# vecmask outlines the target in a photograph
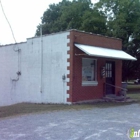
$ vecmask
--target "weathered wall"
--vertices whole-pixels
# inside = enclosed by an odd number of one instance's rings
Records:
[[[16,103],[24,102],[41,103],[68,103],[85,100],[90,100],[102,97],[104,93],[104,87],[105,79],[101,78],[101,67],[104,66],[106,61],[111,59],[105,59],[103,58],[91,57],[97,59],[97,76],[98,86],[81,86],[82,78],[82,57],[90,57],[88,56],[76,56],[75,53],[83,53],[73,45],[77,43],[90,45],[117,49],[121,49],[121,40],[112,38],[105,37],[97,35],[84,33],[76,31],[68,31],[66,32],[58,33],[45,36],[42,37],[42,42],[40,37],[36,38],[31,38],[27,40],[27,42],[14,45],[8,45],[0,47],[0,78],[1,82],[0,87],[0,106],[8,105]],[[115,75],[116,75],[115,83],[117,86],[121,86],[121,71],[122,73],[121,65],[122,67],[121,60],[111,60],[115,62],[116,71]],[[18,65],[18,53],[12,49],[20,49],[20,65]],[[18,79],[17,74],[18,70],[21,71],[21,76],[19,76],[18,82],[11,79]],[[41,45],[43,49],[43,65],[41,59]],[[65,75],[66,79],[62,80],[62,75]],[[115,90],[116,94],[118,93],[118,89]],[[43,66],[42,69],[41,71],[41,66]],[[40,78],[42,74],[42,79]]]
[[[11,45],[9,46],[0,47],[0,106],[5,105],[13,104],[13,103],[17,102],[17,101],[19,97],[17,96],[19,96],[17,92],[16,92],[18,84],[10,79],[15,79],[17,78],[17,74],[16,73],[18,70],[18,58],[17,51],[16,53],[13,49],[15,48],[16,50],[16,46],[15,45]],[[20,46],[25,46],[24,44],[20,44]],[[22,97],[22,94],[21,95]]]
[[[67,103],[68,96],[67,91],[70,87],[66,83],[70,80],[66,75],[69,74],[69,70],[66,69],[70,64],[66,60],[70,57],[67,53],[70,47],[67,47],[67,43],[69,43],[69,39],[67,37],[69,34],[69,32],[62,32],[64,33],[53,34],[42,37],[43,57],[42,83],[41,87],[41,38],[31,38],[27,40],[27,42],[15,45],[9,45],[0,47],[0,76],[1,83],[0,86],[0,106],[8,105],[21,102],[47,103]],[[18,53],[13,50],[13,46],[16,50],[17,48],[21,49],[20,54],[20,64],[18,69]],[[19,68],[21,71],[21,75],[18,81],[11,80],[17,78],[17,74],[16,74]],[[62,75],[66,76],[66,80],[62,80]],[[41,90],[42,88],[42,92],[40,92]]]

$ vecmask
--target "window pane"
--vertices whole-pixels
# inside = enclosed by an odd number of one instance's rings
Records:
[[[110,69],[112,72],[112,64],[110,64]]]
[[[87,58],[83,58],[82,61],[82,81],[95,81],[95,74],[96,70],[95,72],[96,65],[96,61],[93,59]]]
[[[107,72],[106,70],[106,77],[108,77]]]
[[[112,71],[110,71],[110,77],[112,77]]]

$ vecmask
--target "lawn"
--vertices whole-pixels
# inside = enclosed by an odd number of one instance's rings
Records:
[[[0,118],[3,117],[13,116],[17,115],[21,115],[29,113],[47,112],[57,111],[62,110],[71,110],[73,109],[78,110],[83,108],[87,108],[86,109],[90,107],[90,105],[72,105],[56,104],[42,104],[26,103],[18,103],[20,104],[16,104],[8,106],[0,107]]]
[[[128,94],[138,94],[136,93],[140,94],[140,84],[136,85],[137,84],[128,84],[127,89],[128,87]]]
[[[53,111],[66,110],[76,110],[85,109],[100,108],[112,107],[117,106],[130,104],[132,103],[128,103],[122,102],[123,103],[107,102],[100,102],[96,103],[86,104],[75,105],[71,105],[55,104],[40,104],[24,103],[17,104],[9,106],[1,107],[0,108],[0,118],[12,116],[19,115],[21,115],[29,113],[47,112]],[[131,97],[133,99],[137,99],[137,103],[140,103],[140,85],[128,85],[128,92],[127,96]]]
[[[33,113],[39,113],[44,112],[46,113],[54,111],[71,110],[79,110],[86,109],[101,108],[105,108],[119,106],[130,104],[132,103],[127,103],[123,102],[119,103],[113,102],[97,102],[99,103],[95,103],[79,104],[70,105],[58,104],[40,104],[26,103],[22,103],[16,104],[9,106],[0,107],[0,118],[8,117],[13,116],[28,114]]]
[[[131,85],[128,84],[127,90],[128,88],[128,92],[127,96],[133,99],[137,99],[139,103],[140,101],[140,85],[130,84]]]

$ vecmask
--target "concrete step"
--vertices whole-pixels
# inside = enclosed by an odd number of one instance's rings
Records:
[[[126,98],[123,96],[117,96],[113,94],[109,94],[111,95],[107,95],[104,97],[102,98],[107,101],[107,100],[110,101],[124,101],[128,99],[130,99],[130,97],[126,97]]]

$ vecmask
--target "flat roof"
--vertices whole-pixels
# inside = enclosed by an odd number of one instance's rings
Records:
[[[92,32],[88,32],[75,29],[68,29],[68,30],[57,32],[48,34],[42,35],[42,37],[48,36],[52,35],[59,34],[67,32],[74,31],[87,34],[92,35],[94,35],[102,37],[114,39],[118,40],[122,40],[121,39],[113,37],[105,36],[100,34],[96,34]],[[24,43],[28,42],[26,41],[22,42],[12,43],[10,44],[0,45],[0,47],[8,46],[13,45]],[[26,39],[28,40],[29,39],[40,38],[41,36],[36,36],[32,37]]]

